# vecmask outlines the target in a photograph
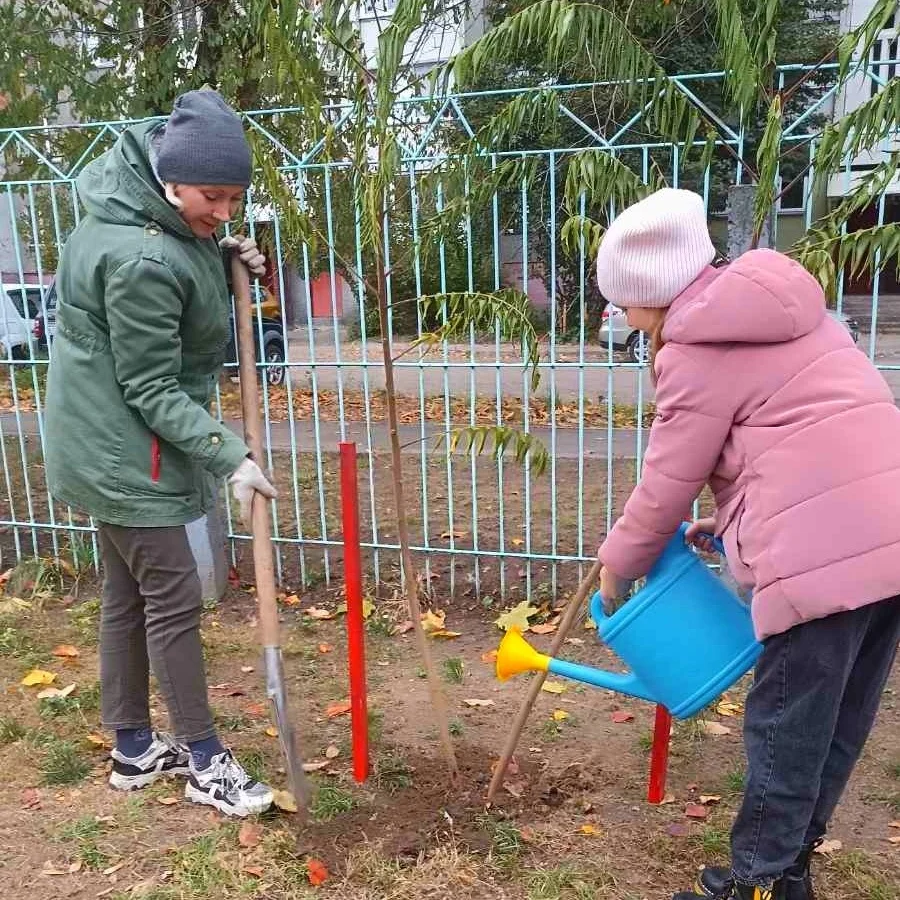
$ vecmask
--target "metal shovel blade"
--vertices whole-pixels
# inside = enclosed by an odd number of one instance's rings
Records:
[[[271,701],[286,771],[289,788],[300,810],[305,812],[310,800],[308,783],[302,765],[302,757],[297,750],[295,733],[289,711],[284,679],[283,661],[280,647],[266,646],[264,650],[267,694]]]

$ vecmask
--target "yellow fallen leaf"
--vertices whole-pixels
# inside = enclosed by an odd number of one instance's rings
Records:
[[[595,826],[591,824],[585,824],[580,827],[579,832],[586,835],[597,835],[601,833],[599,829]]]
[[[74,658],[80,656],[80,651],[75,647],[71,645],[58,645],[52,652],[53,656],[61,658]]]
[[[283,605],[293,607],[300,605],[302,601],[296,594],[292,594],[284,597],[281,601]]]
[[[270,737],[276,738],[279,734],[278,730],[274,726],[270,726],[265,729],[265,734]]]
[[[481,655],[481,660],[486,663],[492,664],[496,663],[497,657],[497,650],[495,649],[490,651],[486,652]]]
[[[444,630],[446,615],[445,610],[426,610],[420,617],[423,630],[428,634],[437,631]]]
[[[583,629],[591,631],[596,630],[596,624],[592,618],[588,617],[584,623]]]
[[[296,801],[294,797],[289,791],[281,790],[275,790],[273,793],[273,802],[277,808],[285,812],[292,813],[296,813],[298,809]]]
[[[700,795],[700,803],[703,805],[710,805],[718,803],[721,799],[721,796],[717,795]]]
[[[7,600],[0,601],[0,616],[13,615],[20,612],[31,609],[32,604],[20,598],[14,597]]]
[[[375,604],[369,597],[365,597],[362,602],[362,611],[364,619],[369,619],[375,609]]]
[[[518,548],[522,547],[525,543],[524,539],[520,538],[512,538],[510,542],[513,547]]]
[[[482,707],[495,706],[494,701],[489,699],[486,700],[482,699],[473,698],[469,699],[464,699],[463,703],[470,707]]]
[[[570,714],[566,711],[561,709],[556,709],[552,714],[552,718],[556,721],[563,721],[569,718]]]
[[[39,669],[33,669],[25,675],[21,681],[22,686],[27,686],[48,685],[55,681],[56,677],[54,673]]]
[[[716,711],[719,715],[727,717],[734,717],[740,715],[743,711],[743,707],[741,704],[730,701],[724,700],[718,703],[716,707]]]
[[[179,798],[175,797],[161,797],[156,801],[161,805],[168,806],[175,805],[179,802]]]
[[[446,540],[451,538],[457,539],[461,539],[467,537],[467,532],[463,531],[445,531],[441,533],[441,538]]]
[[[111,749],[112,745],[103,735],[97,732],[91,732],[86,736],[86,740],[94,746],[105,749]]]
[[[553,694],[561,694],[567,690],[567,686],[559,682],[555,682],[545,681],[541,688],[542,691]]]
[[[516,630],[522,633],[526,632],[529,628],[529,618],[538,613],[539,609],[530,605],[527,600],[523,600],[514,607],[499,616],[494,622],[500,629],[505,631]]]
[[[450,631],[445,629],[440,629],[428,633],[430,638],[452,639],[461,636],[461,632]]]

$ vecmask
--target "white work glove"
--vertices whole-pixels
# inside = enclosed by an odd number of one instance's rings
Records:
[[[224,250],[236,250],[241,260],[255,277],[265,276],[266,266],[266,258],[260,251],[256,242],[253,238],[240,235],[230,235],[221,239],[219,243],[220,248]]]
[[[270,500],[277,498],[277,491],[257,464],[247,456],[241,463],[229,479],[233,494],[240,507],[240,513],[241,519],[247,528],[252,528],[252,506],[254,494],[258,492]]]

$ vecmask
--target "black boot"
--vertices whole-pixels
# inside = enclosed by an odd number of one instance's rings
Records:
[[[821,839],[803,847],[794,864],[778,882],[784,882],[784,900],[815,900],[815,894],[812,885],[810,869],[811,858],[816,847],[821,843]],[[731,870],[725,867],[706,867],[701,872],[696,886],[697,894],[710,898],[721,897],[731,878]]]
[[[770,888],[763,888],[739,884],[729,879],[722,887],[722,892],[712,895],[704,893],[685,892],[674,895],[673,900],[707,900],[712,897],[716,900],[786,900],[785,889],[785,881],[781,879]]]

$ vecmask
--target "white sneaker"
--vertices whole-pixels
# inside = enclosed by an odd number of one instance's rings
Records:
[[[112,749],[113,768],[108,781],[115,790],[129,791],[147,787],[162,777],[177,775],[188,775],[190,770],[188,748],[178,743],[168,734],[153,731],[150,745],[144,753],[135,758],[127,757],[117,749]]]
[[[259,814],[269,809],[274,801],[273,792],[269,787],[253,780],[228,750],[213,756],[207,768],[198,771],[190,761],[190,772],[184,793],[187,800],[213,806],[224,814],[242,817]]]

